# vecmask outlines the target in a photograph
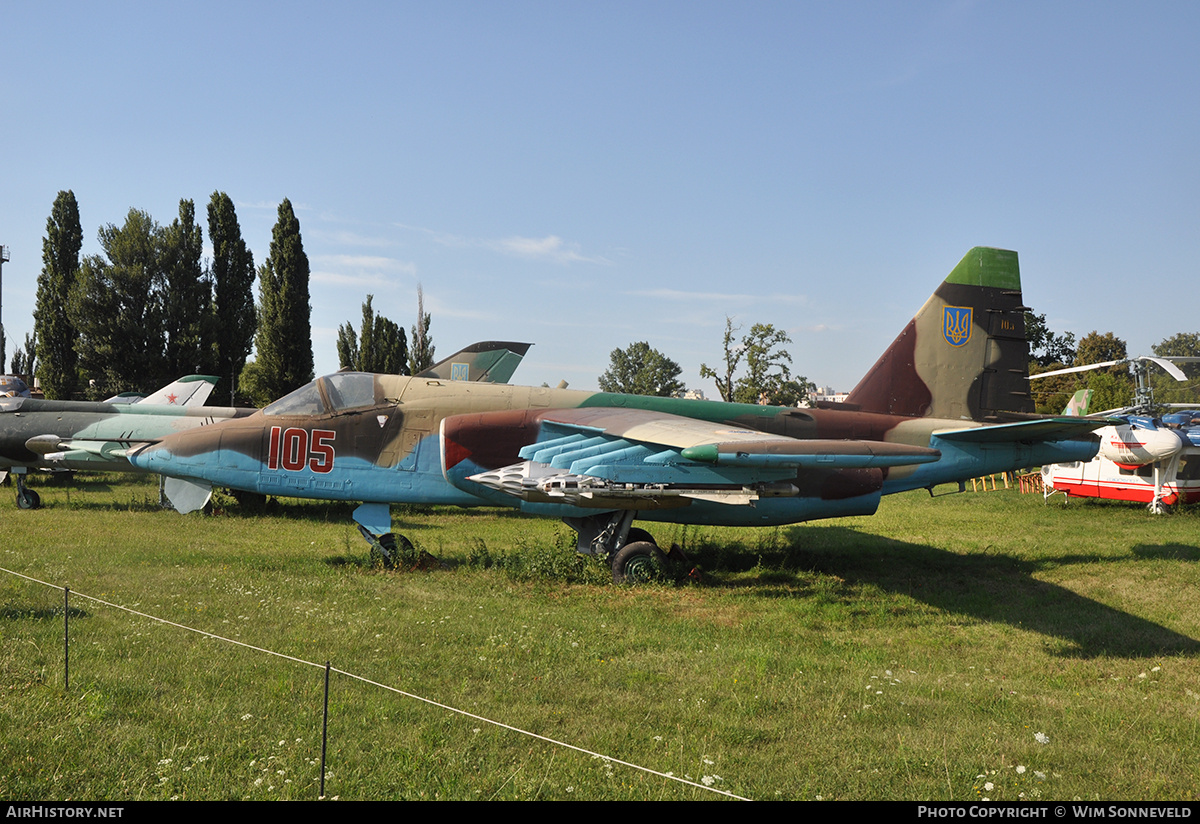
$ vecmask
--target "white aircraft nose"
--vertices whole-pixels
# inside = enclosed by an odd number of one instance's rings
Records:
[[[1100,451],[1102,456],[1120,465],[1131,466],[1139,466],[1172,457],[1182,449],[1185,444],[1179,433],[1168,429],[1147,429],[1138,427],[1122,426],[1113,429],[1103,440]]]

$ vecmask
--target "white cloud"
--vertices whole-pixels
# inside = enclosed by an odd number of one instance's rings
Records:
[[[337,285],[356,285],[376,288],[381,287],[385,288],[409,283],[406,279],[398,280],[397,276],[416,277],[416,267],[413,263],[380,256],[358,255],[314,255],[310,259],[315,266],[309,277],[312,282]]]
[[[585,262],[590,263],[610,263],[606,259],[599,257],[588,257],[580,253],[578,244],[566,244],[559,236],[550,235],[543,238],[529,238],[517,236],[487,243],[491,247],[505,253],[529,259],[544,259],[559,263]]]
[[[581,251],[579,244],[565,241],[557,235],[550,235],[540,238],[517,236],[499,239],[471,238],[403,224],[395,224],[400,228],[421,233],[434,242],[447,247],[481,248],[526,259],[545,260],[556,263],[584,263],[611,264],[605,257],[584,255]]]
[[[313,255],[310,260],[319,262],[321,266],[346,270],[366,270],[395,272],[416,275],[416,267],[413,263],[381,256],[357,255]]]
[[[635,296],[685,302],[690,301],[717,302],[723,304],[741,304],[746,305],[759,303],[803,305],[807,303],[807,297],[802,295],[774,294],[770,295],[702,292],[670,289],[637,290],[628,294]]]

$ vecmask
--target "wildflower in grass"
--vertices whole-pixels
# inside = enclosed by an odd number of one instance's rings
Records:
[[[989,792],[993,790],[994,786],[993,782],[986,782],[984,785],[984,790]]]
[[[1026,772],[1026,767],[1022,765],[1017,765],[1015,769],[1018,774],[1022,774]]]
[[[1049,743],[1049,737],[1041,732],[1037,732],[1034,736],[1035,740],[1040,744],[1044,745]]]

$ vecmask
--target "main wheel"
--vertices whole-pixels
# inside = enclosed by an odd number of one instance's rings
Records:
[[[612,561],[613,582],[619,584],[638,584],[650,582],[659,578],[666,566],[666,558],[662,551],[652,543],[645,540],[626,544],[617,552]]]
[[[626,545],[638,542],[647,542],[656,546],[657,542],[651,534],[642,528],[631,527],[628,531],[626,538]]]
[[[38,509],[41,505],[40,496],[36,491],[28,489],[20,489],[17,495],[17,504],[20,509],[29,510]]]

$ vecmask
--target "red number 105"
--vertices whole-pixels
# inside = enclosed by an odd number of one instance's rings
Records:
[[[333,469],[335,453],[332,443],[336,433],[329,430],[312,430],[310,439],[310,433],[304,429],[292,427],[285,429],[276,425],[270,430],[269,450],[267,468],[273,470],[302,471],[306,464],[311,471],[319,473],[329,473]]]

